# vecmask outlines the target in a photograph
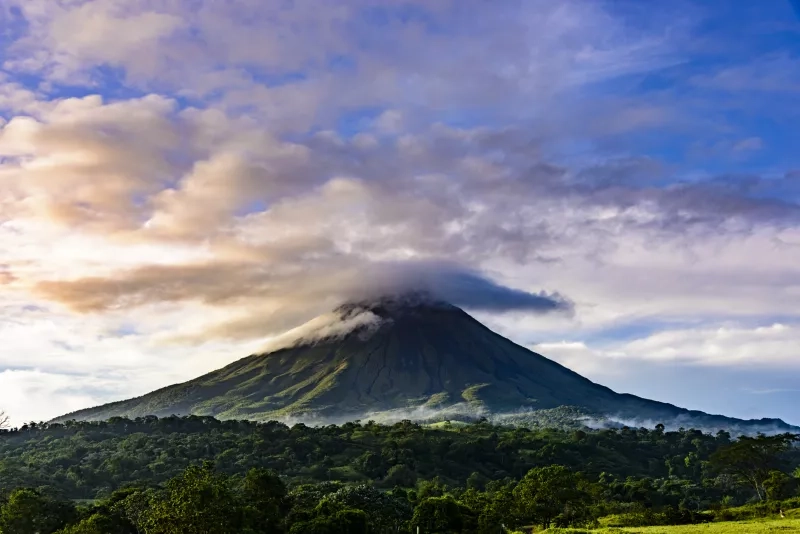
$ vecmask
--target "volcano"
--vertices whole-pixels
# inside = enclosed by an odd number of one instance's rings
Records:
[[[273,420],[286,418],[337,421],[371,418],[380,413],[412,414],[516,414],[570,407],[587,419],[675,423],[671,426],[769,432],[798,430],[778,419],[741,420],[685,409],[631,395],[617,393],[580,375],[491,331],[458,307],[418,293],[349,303],[274,340],[264,353],[248,356],[216,371],[187,382],[160,389],[146,395],[68,414],[56,420],[104,420],[118,415],[126,417],[184,415],[211,416],[222,419]]]

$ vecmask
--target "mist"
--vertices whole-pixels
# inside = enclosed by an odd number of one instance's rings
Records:
[[[570,406],[552,409],[534,410],[527,408],[502,412],[492,412],[482,406],[463,402],[443,407],[432,407],[424,406],[378,411],[367,411],[357,414],[324,415],[314,414],[297,415],[278,419],[282,423],[292,426],[299,424],[314,426],[341,425],[348,422],[361,421],[373,421],[378,424],[391,425],[406,420],[421,424],[431,424],[441,422],[453,422],[474,423],[483,419],[492,424],[533,429],[538,428],[585,429],[591,431],[628,428],[654,430],[658,424],[662,424],[666,432],[693,429],[710,435],[724,430],[734,437],[744,435],[753,436],[758,434],[773,435],[786,433],[790,429],[768,419],[761,424],[754,421],[747,425],[731,421],[724,424],[710,424],[699,417],[688,415],[658,419],[625,417],[620,415],[576,415],[571,418],[563,417],[562,410],[571,410]]]
[[[425,293],[454,305],[477,311],[499,312],[522,311],[533,313],[548,313],[553,312],[572,313],[573,305],[569,299],[557,292],[536,291],[514,288],[504,285],[492,279],[482,272],[449,262],[427,261],[376,262],[366,268],[365,276],[346,293],[352,299],[360,300],[390,295],[400,295],[408,293]]]

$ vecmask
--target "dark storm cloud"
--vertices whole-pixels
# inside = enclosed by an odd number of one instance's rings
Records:
[[[415,292],[423,292],[455,305],[475,310],[499,312],[516,311],[525,311],[537,313],[568,312],[572,311],[572,303],[560,294],[541,291],[533,292],[505,286],[480,273],[452,263],[432,262],[412,262],[403,262],[378,264],[371,266],[370,278],[362,287],[354,288],[353,294],[366,296]]]
[[[474,273],[465,271],[461,272],[454,271],[449,273],[441,272],[435,276],[435,286],[434,292],[451,303],[471,309],[496,312],[517,311],[526,311],[542,313],[573,310],[571,302],[558,293],[547,293],[543,291],[533,293],[503,286]]]

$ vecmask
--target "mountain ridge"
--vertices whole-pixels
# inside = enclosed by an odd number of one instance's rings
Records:
[[[434,413],[438,410],[476,416],[519,413],[569,406],[582,410],[590,417],[659,422],[679,420],[688,426],[770,432],[800,430],[779,419],[743,420],[681,408],[674,405],[614,391],[497,334],[458,307],[420,292],[346,303],[335,310],[281,336],[265,352],[247,356],[211,373],[140,396],[66,414],[54,420],[83,419],[96,420],[119,416],[207,415],[225,419],[363,419],[371,414]]]

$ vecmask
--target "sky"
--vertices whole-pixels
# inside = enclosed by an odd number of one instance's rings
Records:
[[[469,0],[211,1],[189,0],[1,0],[0,19],[0,405],[16,425],[139,394],[208,372],[250,353],[274,337],[364,292],[423,287],[440,290],[496,331],[616,390],[742,418],[778,417],[800,425],[800,3],[789,0],[737,1]]]

